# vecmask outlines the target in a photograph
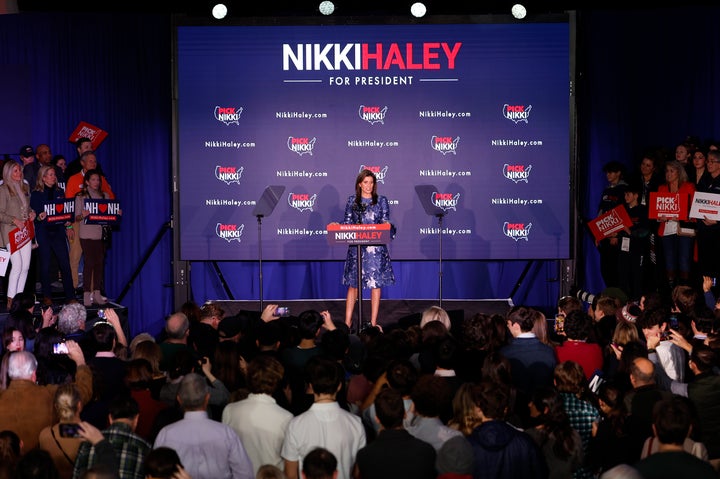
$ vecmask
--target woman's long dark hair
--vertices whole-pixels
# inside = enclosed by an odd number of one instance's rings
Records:
[[[356,179],[355,188],[355,203],[359,208],[362,203],[362,191],[360,185],[365,178],[369,177],[373,177],[372,204],[377,204],[378,197],[377,190],[377,180],[375,174],[371,171],[367,169],[363,169],[358,175]]]
[[[540,413],[538,419],[543,428],[538,429],[547,437],[554,436],[555,440],[553,451],[559,458],[565,459],[571,456],[576,446],[571,425],[568,417],[564,409],[563,403],[558,392],[553,388],[542,388],[533,393],[532,402]]]

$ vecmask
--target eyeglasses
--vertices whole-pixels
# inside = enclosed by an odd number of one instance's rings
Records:
[[[705,161],[708,163],[720,163],[720,160],[713,159],[709,159]]]

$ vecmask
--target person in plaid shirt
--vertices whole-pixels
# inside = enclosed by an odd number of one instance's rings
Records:
[[[555,367],[554,374],[555,385],[561,396],[565,411],[570,421],[570,425],[579,433],[582,440],[584,454],[587,458],[589,441],[592,435],[592,423],[600,418],[600,412],[592,402],[585,375],[581,365],[573,361],[565,361],[560,363]],[[593,477],[592,471],[587,467],[581,467],[573,473],[573,479],[589,479]]]
[[[136,401],[128,395],[123,395],[115,398],[111,401],[109,409],[110,426],[102,431],[102,435],[112,444],[118,461],[115,465],[120,479],[145,479],[143,464],[145,457],[153,447],[134,432],[139,418],[139,407]],[[79,449],[73,472],[73,479],[82,478],[85,471],[102,461],[98,456],[95,445],[88,442],[83,442]]]

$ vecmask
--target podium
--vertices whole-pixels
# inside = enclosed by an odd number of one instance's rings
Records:
[[[390,223],[372,224],[344,224],[332,223],[327,226],[328,238],[329,244],[334,246],[341,245],[356,246],[357,250],[357,275],[358,293],[357,297],[358,305],[358,322],[361,330],[363,324],[362,289],[362,246],[388,244],[392,238]]]

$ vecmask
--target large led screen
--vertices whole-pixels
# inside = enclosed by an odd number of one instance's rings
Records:
[[[389,246],[393,260],[467,260],[556,259],[569,257],[569,192],[571,84],[569,23],[565,21],[542,23],[290,26],[177,26],[176,54],[176,107],[179,196],[180,257],[187,260],[344,260],[347,247],[329,245],[326,225],[342,220],[346,202],[355,190],[355,177],[365,167],[377,175],[378,193],[387,197],[397,234]],[[258,203],[269,186],[277,203]]]

